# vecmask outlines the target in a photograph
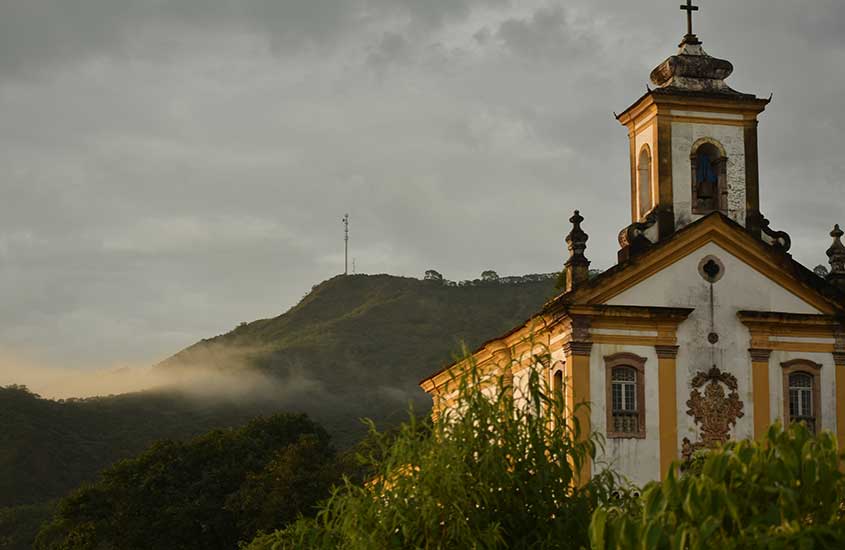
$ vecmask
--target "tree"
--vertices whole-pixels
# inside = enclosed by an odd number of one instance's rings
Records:
[[[425,273],[424,280],[429,281],[435,281],[442,282],[444,279],[442,275],[438,272],[434,270],[427,270]]]
[[[315,505],[329,496],[329,488],[340,479],[340,464],[336,461],[326,439],[313,434],[305,434],[296,442],[279,451],[271,461],[258,473],[249,473],[239,490],[227,499],[226,507],[235,517],[239,533],[248,534],[250,539],[258,531],[267,531],[292,522],[301,514],[311,515]]]
[[[36,505],[26,505],[14,507],[0,508],[0,548],[4,550],[28,550],[32,548],[32,543],[42,523],[49,519],[53,511],[54,502],[47,502]]]
[[[35,548],[71,550],[95,548],[148,549],[227,549],[235,547],[239,540],[253,538],[258,530],[278,528],[300,513],[309,514],[316,502],[328,494],[332,480],[330,463],[335,459],[326,432],[303,415],[279,415],[252,421],[241,429],[215,431],[185,443],[169,441],[160,442],[136,458],[122,461],[105,471],[97,482],[77,490],[60,502],[56,516],[40,531]],[[270,490],[276,492],[267,504],[267,513],[258,510],[257,500]]]
[[[481,276],[481,280],[485,282],[499,282],[499,275],[495,271],[491,270],[487,270],[482,272]]]
[[[316,519],[302,519],[281,531],[257,537],[245,550],[329,549],[480,548],[579,548],[588,545],[587,529],[593,509],[617,488],[615,475],[605,471],[586,481],[578,477],[583,462],[596,456],[597,436],[582,440],[577,422],[564,422],[562,398],[548,391],[535,370],[530,378],[526,403],[515,401],[508,383],[500,379],[491,387],[483,383],[475,367],[459,384],[459,399],[465,406],[428,423],[420,423],[412,416],[395,437],[384,440],[382,448],[368,459],[377,473],[368,483],[360,485],[348,481],[323,505]]]
[[[730,443],[718,450],[706,452],[695,460],[689,470],[679,477],[672,471],[666,481],[648,484],[639,500],[600,508],[594,514],[590,530],[592,549],[669,549],[680,548],[693,550],[709,548],[733,549],[756,548],[845,548],[845,477],[840,469],[835,437],[829,431],[815,437],[803,425],[793,424],[784,432],[778,424],[770,428],[765,441],[745,441]]]

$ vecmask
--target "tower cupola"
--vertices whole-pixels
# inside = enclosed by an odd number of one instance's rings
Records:
[[[708,55],[692,28],[692,13],[699,9],[689,0],[682,8],[687,11],[688,28],[676,54],[667,58],[651,72],[650,79],[654,87],[616,118],[628,129],[630,150],[631,198],[631,224],[620,233],[621,256],[634,254],[641,248],[668,238],[685,225],[714,212],[720,212],[770,244],[782,244],[764,224],[760,211],[757,136],[758,118],[770,101],[732,89],[726,81],[734,69],[731,62]]]

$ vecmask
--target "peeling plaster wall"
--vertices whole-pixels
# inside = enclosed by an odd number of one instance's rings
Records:
[[[728,216],[740,224],[744,226],[746,217],[746,182],[744,132],[742,127],[716,124],[672,122],[672,165],[673,191],[676,226],[680,228],[701,217],[692,213],[691,155],[693,143],[702,138],[711,138],[722,144],[728,157],[727,171],[728,189]]]
[[[607,302],[612,305],[687,307],[696,309],[678,329],[678,341],[680,348],[677,359],[678,449],[684,436],[695,442],[698,438],[698,430],[691,416],[686,415],[691,380],[698,371],[708,370],[714,362],[723,370],[737,376],[738,392],[744,404],[744,414],[731,434],[736,438],[747,438],[753,436],[753,408],[751,404],[751,360],[748,352],[750,333],[735,315],[740,310],[775,311],[808,314],[820,314],[818,310],[787,291],[714,243],[709,243],[686,257]],[[715,329],[721,340],[713,354],[706,338],[710,331],[709,284],[698,274],[698,264],[707,255],[717,256],[725,266],[725,276],[714,285],[715,297]],[[832,429],[835,422],[833,399],[834,386],[832,356],[825,354],[793,354],[787,358],[803,357],[822,363],[823,427]],[[626,459],[620,463],[625,474],[635,480],[656,479],[655,466],[648,461],[653,453],[650,446],[636,462]],[[594,390],[603,387],[604,375],[600,358],[606,351],[596,352],[596,364],[591,367],[592,395],[595,403],[604,403],[605,399]],[[777,403],[781,385],[778,372],[769,367],[773,402]],[[613,451],[623,457],[634,456],[639,443],[622,443]],[[647,424],[657,422],[657,409],[649,398]],[[780,365],[787,355],[773,354],[771,365]],[[652,350],[647,366],[653,367],[657,361]],[[630,351],[646,356],[640,348],[628,347]],[[593,418],[604,427],[604,419]]]
[[[606,371],[604,357],[625,351],[646,358],[645,369],[645,385],[646,439],[607,439],[605,443],[605,454],[597,456],[596,467],[609,466],[634,483],[641,486],[650,481],[660,478],[658,394],[658,360],[655,349],[649,346],[626,346],[598,344],[593,346],[590,359],[590,390],[592,406],[591,411],[591,428],[603,434],[607,434],[606,401]]]

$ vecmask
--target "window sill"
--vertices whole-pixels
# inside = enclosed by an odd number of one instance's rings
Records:
[[[607,439],[646,439],[646,433],[637,433],[633,434],[623,433],[607,433],[606,436]]]

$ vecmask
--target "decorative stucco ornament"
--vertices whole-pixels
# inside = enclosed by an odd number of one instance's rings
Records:
[[[712,448],[729,440],[731,428],[736,425],[737,419],[744,416],[743,409],[744,405],[740,399],[737,391],[738,387],[736,378],[732,374],[723,372],[714,365],[708,372],[699,372],[692,380],[692,390],[689,399],[686,404],[688,408],[687,414],[693,417],[696,424],[701,430],[699,441],[693,444],[688,438],[684,438],[682,448],[682,455],[687,461],[696,450],[704,448]]]
[[[576,209],[573,216],[569,220],[573,226],[572,231],[566,236],[566,241],[570,254],[569,258],[565,265],[564,273],[566,277],[566,292],[570,291],[589,278],[589,268],[590,262],[585,255],[587,244],[589,238],[580,225],[585,220]]]
[[[837,223],[830,235],[834,239],[833,243],[827,252],[831,268],[829,272],[828,277],[832,275],[845,275],[845,245],[842,244],[841,237],[845,234]]]
[[[688,32],[680,44],[677,54],[668,58],[655,68],[650,75],[651,82],[659,88],[655,91],[667,92],[720,94],[735,96],[744,96],[748,95],[737,91],[728,86],[725,80],[732,74],[734,67],[729,61],[713,57],[707,54],[702,47],[702,43],[692,31],[692,25],[690,20]]]

